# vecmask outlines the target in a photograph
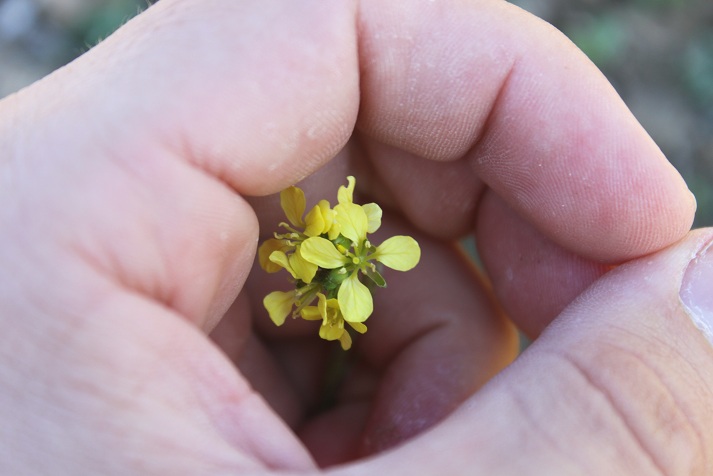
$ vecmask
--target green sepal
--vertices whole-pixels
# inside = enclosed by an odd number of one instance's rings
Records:
[[[386,282],[382,275],[377,271],[369,267],[365,267],[364,271],[367,277],[375,284],[379,287],[386,287]]]
[[[340,245],[344,247],[344,248],[348,250],[351,246],[352,242],[347,238],[340,234],[338,237],[331,241],[336,245]]]
[[[326,274],[321,282],[322,285],[326,291],[338,290],[342,282],[349,276],[349,272],[344,272],[340,273],[338,269],[333,270],[329,270],[330,272]]]

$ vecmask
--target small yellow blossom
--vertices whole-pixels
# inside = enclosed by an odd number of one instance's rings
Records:
[[[264,298],[264,305],[275,325],[282,325],[291,312],[293,318],[300,317],[306,320],[322,320],[319,336],[326,340],[338,340],[345,351],[351,347],[352,339],[345,327],[346,323],[360,334],[368,330],[363,323],[373,312],[372,292],[366,283],[381,287],[387,286],[376,265],[383,265],[398,271],[408,271],[417,265],[420,259],[420,247],[413,238],[406,236],[394,236],[375,247],[367,236],[380,228],[383,210],[375,203],[361,205],[354,203],[355,178],[350,176],[346,186],[339,186],[336,206],[332,208],[327,200],[321,200],[304,216],[306,205],[304,192],[299,187],[291,186],[280,193],[280,203],[289,223],[280,223],[287,232],[277,233],[260,246],[259,263],[268,273],[286,269],[295,284],[294,291],[274,291]],[[312,305],[316,298],[319,304]]]
[[[306,320],[323,320],[319,332],[320,337],[326,340],[339,340],[343,349],[348,350],[351,346],[352,340],[348,332],[345,327],[345,323],[349,324],[353,329],[362,334],[366,332],[367,328],[363,323],[347,321],[341,313],[338,300],[334,299],[327,299],[324,294],[318,293],[318,306],[308,306],[302,309],[301,314],[302,318]]]

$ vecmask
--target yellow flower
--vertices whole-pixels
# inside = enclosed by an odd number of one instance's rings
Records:
[[[306,320],[323,320],[319,332],[320,337],[326,340],[339,340],[341,345],[344,350],[348,350],[352,344],[352,339],[345,327],[345,322],[349,324],[353,329],[362,334],[366,332],[367,328],[365,325],[359,322],[351,322],[346,320],[340,311],[339,303],[337,299],[327,299],[324,294],[318,292],[318,306],[308,306],[302,309],[301,314],[302,318]]]
[[[304,241],[301,247],[301,254],[304,259],[324,269],[343,269],[345,278],[341,281],[337,297],[341,309],[347,320],[354,322],[363,322],[370,316],[373,310],[373,302],[371,294],[367,287],[359,281],[358,275],[359,271],[373,279],[378,285],[383,279],[370,261],[375,260],[393,269],[400,271],[407,271],[415,267],[420,259],[420,248],[418,244],[413,238],[406,236],[395,236],[386,240],[380,245],[376,247],[371,246],[367,241],[356,248],[356,254],[346,250],[342,251],[330,241],[321,237],[311,237]]]
[[[362,205],[354,203],[355,177],[348,176],[346,185],[340,186],[337,194],[338,204],[332,209],[328,200],[320,200],[305,216],[306,204],[304,192],[294,185],[280,193],[280,204],[290,224],[283,222],[278,225],[288,231],[277,233],[259,247],[259,261],[262,268],[271,273],[284,268],[291,276],[296,288],[291,292],[276,291],[265,297],[263,303],[274,323],[281,326],[291,311],[293,318],[299,316],[307,320],[322,320],[318,335],[326,340],[339,340],[344,350],[352,346],[350,334],[345,328],[345,322],[360,334],[366,331],[364,323],[374,311],[371,290],[363,281],[383,288],[387,284],[377,269],[378,263],[399,271],[408,271],[420,261],[420,247],[413,238],[406,236],[395,236],[374,247],[367,236],[380,228],[382,217],[382,209],[375,202]],[[317,306],[311,305],[316,298],[319,302]]]

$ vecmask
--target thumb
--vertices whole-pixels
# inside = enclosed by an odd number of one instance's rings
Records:
[[[398,450],[352,469],[387,474],[409,462],[425,473],[477,474],[657,474],[678,475],[713,474],[713,332],[713,229],[696,231],[674,246],[622,266],[600,279],[571,304],[533,345],[518,359],[444,423]]]

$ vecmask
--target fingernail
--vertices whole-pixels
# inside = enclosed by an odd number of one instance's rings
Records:
[[[696,326],[702,330],[711,343],[713,343],[713,246],[709,243],[691,262],[685,272],[680,293],[681,298]]]

